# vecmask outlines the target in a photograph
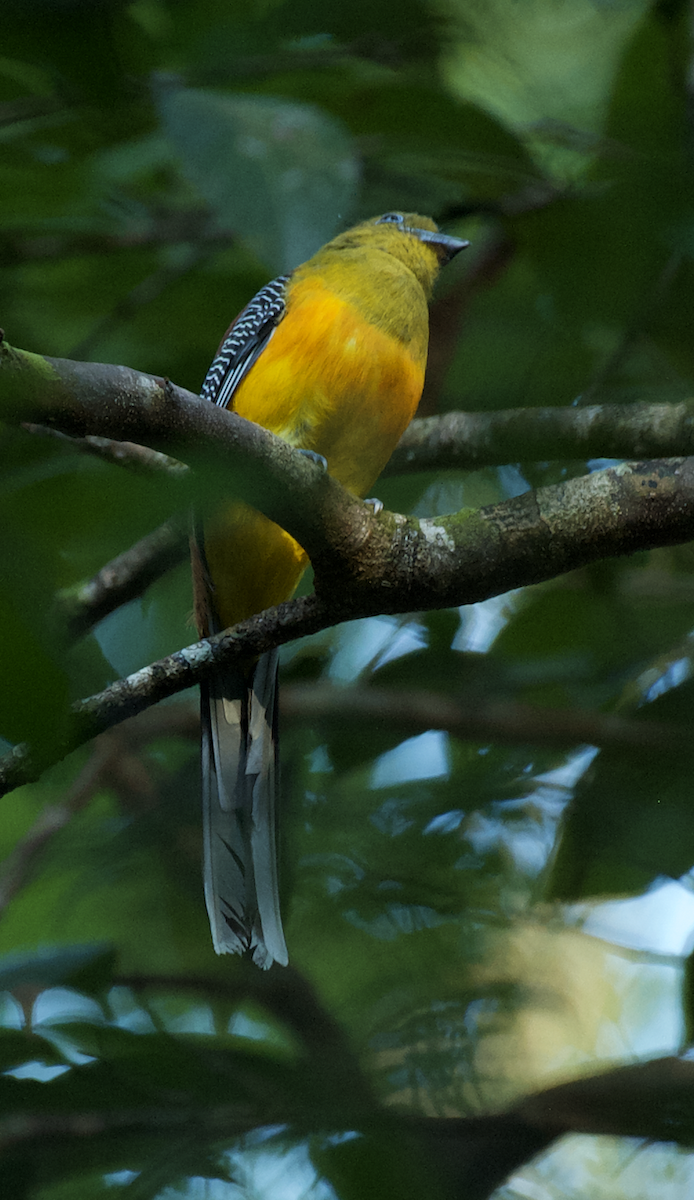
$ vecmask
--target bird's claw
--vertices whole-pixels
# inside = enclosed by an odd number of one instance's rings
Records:
[[[306,457],[317,465],[321,466],[323,470],[327,472],[328,468],[328,463],[326,458],[322,455],[314,451],[307,449],[298,449],[298,453],[305,457]]]

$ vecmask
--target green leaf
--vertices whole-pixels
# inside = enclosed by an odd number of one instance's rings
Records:
[[[109,0],[102,3],[86,3],[82,0],[37,0],[31,3],[17,0],[6,8],[3,34],[3,50],[5,54],[21,57],[52,70],[55,80],[67,93],[98,105],[113,105],[125,98],[126,88],[121,57],[125,44],[118,35],[129,22],[121,20],[120,5]]]
[[[643,752],[603,750],[577,788],[563,824],[560,846],[548,884],[548,895],[554,899],[570,900],[635,893],[646,889],[659,875],[677,878],[689,871],[694,863],[694,815],[690,799],[691,755],[679,755],[669,747],[660,751],[644,747]],[[689,681],[641,709],[636,719],[653,720],[688,728],[694,718],[694,684]]]
[[[266,1041],[256,1041],[249,1052],[247,1039],[218,1039],[201,1035],[172,1036],[166,1033],[137,1033],[112,1025],[99,1025],[87,1022],[61,1022],[53,1025],[61,1040],[83,1053],[109,1063],[116,1078],[120,1079],[124,1087],[135,1087],[154,1102],[167,1103],[175,1093],[180,1102],[198,1106],[236,1102],[259,1105],[258,1117],[264,1105],[279,1104],[278,1113],[290,1111],[288,1107],[301,1089],[302,1081],[292,1063],[280,1060]]]
[[[341,1200],[413,1200],[443,1200],[443,1195],[432,1183],[425,1161],[418,1161],[400,1138],[372,1134],[367,1137],[351,1135],[344,1139],[334,1139],[320,1143],[316,1138],[312,1147],[312,1161],[332,1184]]]
[[[221,225],[248,241],[260,258],[282,272],[303,262],[336,232],[337,222],[348,217],[354,201],[357,169],[350,139],[340,123],[314,107],[265,96],[245,96],[165,86],[160,90],[158,102],[164,126],[179,152],[184,171],[212,207]]]
[[[606,126],[606,134],[628,145],[638,146],[641,153],[647,148],[658,157],[681,147],[687,119],[686,80],[689,65],[686,50],[688,11],[683,3],[653,5],[636,30],[626,48],[614,80]]]
[[[66,1063],[66,1059],[54,1044],[42,1037],[37,1033],[11,1029],[0,1029],[0,1072],[8,1071],[28,1061],[38,1061],[47,1065],[62,1065]]]
[[[31,619],[26,612],[20,612],[10,598],[0,592],[0,625],[3,641],[3,684],[0,693],[0,735],[12,743],[31,742],[50,753],[53,745],[59,745],[67,726],[67,682],[65,674],[52,655],[46,649],[43,639],[37,636]]]
[[[649,6],[648,0],[628,0],[623,4],[605,6],[592,0],[573,0],[571,5],[528,0],[522,8],[497,0],[472,6],[461,0],[451,6],[452,19],[443,67],[447,84],[457,94],[486,108],[512,127],[520,130],[537,157],[542,157],[556,174],[572,178],[586,162],[585,132],[599,132],[608,102],[615,70],[626,43]],[[573,146],[556,146],[555,134],[561,129],[576,133]],[[542,135],[550,134],[548,146]]]
[[[112,982],[116,953],[104,943],[85,946],[54,946],[30,952],[6,954],[0,958],[0,990],[13,990],[19,987],[45,988],[61,986],[74,988],[93,994],[100,992]]]

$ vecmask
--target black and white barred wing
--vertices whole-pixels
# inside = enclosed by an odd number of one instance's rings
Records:
[[[222,407],[233,408],[233,395],[242,380],[251,368],[268,343],[285,312],[286,300],[286,284],[291,276],[282,275],[264,286],[241,312],[228,330],[208,371],[201,392],[202,397]]]

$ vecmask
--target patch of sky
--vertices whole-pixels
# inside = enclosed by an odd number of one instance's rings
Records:
[[[483,653],[489,650],[500,633],[505,627],[513,612],[515,592],[510,592],[500,596],[496,596],[484,601],[460,607],[460,626],[452,642],[452,648],[456,650]]]
[[[655,880],[644,894],[636,897],[594,904],[569,905],[566,910],[569,918],[577,921],[585,932],[617,945],[640,951],[679,957],[689,956],[694,949],[694,890],[688,884],[688,876],[681,881],[661,878]]]
[[[392,750],[380,756],[375,762],[371,772],[370,787],[376,789],[420,780],[447,777],[450,770],[450,759],[448,735],[441,731],[431,730],[418,736],[408,739]]]
[[[274,1031],[266,1022],[251,1016],[242,1010],[233,1014],[228,1025],[228,1032],[234,1036],[255,1041],[266,1041]]]
[[[154,997],[150,1002],[151,1007],[167,1030],[173,1033],[184,1034],[212,1035],[216,1032],[213,1014],[209,1006],[202,1004],[192,1004],[183,1010],[179,1008],[173,1011],[167,999]]]
[[[330,663],[328,674],[333,683],[352,683],[364,669],[386,652],[395,638],[399,639],[401,632],[407,637],[406,631],[409,627],[395,618],[378,617],[361,619],[347,623],[341,628],[336,650]],[[396,657],[418,646],[416,642],[410,647],[401,649]]]
[[[427,643],[426,630],[421,624],[409,619],[394,631],[390,641],[373,662],[373,669],[376,670],[388,663],[425,647]]]
[[[499,482],[506,497],[512,498],[525,493],[531,489],[530,485],[516,465],[509,464],[497,468],[496,471]]]
[[[589,746],[580,748],[568,755],[560,766],[535,777],[537,783],[543,785],[542,794],[548,804],[553,802],[565,804],[570,797],[570,793],[585,773],[599,752],[596,747]]]
[[[133,672],[157,654],[147,655],[147,647],[154,647],[158,635],[157,622],[160,616],[156,605],[150,604],[146,607],[139,598],[121,607],[109,615],[95,627],[93,633],[106,659],[119,675],[124,676]]]
[[[239,1195],[252,1196],[256,1200],[336,1200],[335,1192],[329,1183],[319,1175],[311,1160],[308,1147],[303,1143],[282,1151],[258,1148],[244,1153],[233,1153],[228,1156],[233,1173],[241,1188],[219,1195],[219,1200],[239,1200]],[[204,1200],[212,1200],[206,1196]]]
[[[24,1014],[21,1006],[9,992],[0,993],[0,1027],[18,1029],[23,1027],[25,1023],[24,1018]]]
[[[492,818],[480,812],[476,812],[471,817],[465,829],[465,839],[471,846],[476,856],[483,856],[491,852],[503,838],[504,830],[502,820]],[[468,859],[465,857],[464,865],[468,866]],[[458,862],[456,866],[462,865]]]
[[[328,1135],[326,1140],[329,1145],[339,1145],[348,1142],[361,1139],[365,1136],[358,1131],[346,1131]]]
[[[452,810],[445,813],[439,814],[428,823],[423,830],[423,834],[438,834],[443,835],[451,833],[458,829],[464,819],[466,814],[463,810]]]
[[[330,759],[326,745],[323,744],[314,749],[309,756],[309,770],[314,773],[329,773],[333,771],[333,766]]]
[[[413,509],[413,515],[419,518],[430,518],[453,514],[464,508],[478,508],[520,495],[530,490],[530,486],[517,464],[505,464],[499,467],[485,467],[475,471],[461,472],[452,470],[438,475],[422,494]]]
[[[104,1025],[105,1019],[101,1006],[92,998],[66,988],[52,988],[42,991],[37,997],[33,1008],[32,1019],[33,1025],[49,1025],[72,1021],[85,1021],[90,1023]]]
[[[440,474],[430,486],[426,488],[413,508],[413,516],[420,518],[430,518],[455,513],[465,506],[466,484],[470,481],[460,474],[451,472],[450,474]]]
[[[35,1000],[32,1015],[32,1025],[36,1032],[49,1039],[72,1064],[80,1065],[94,1061],[94,1056],[83,1053],[75,1048],[69,1037],[61,1034],[61,1025],[71,1022],[84,1022],[103,1026],[106,1022],[102,1008],[94,999],[66,988],[51,988],[41,992]],[[60,1074],[66,1068],[61,1067]],[[45,1075],[41,1078],[51,1078]]]
[[[510,851],[516,868],[525,875],[531,877],[536,877],[543,871],[554,848],[555,838],[555,829],[543,831],[546,836],[542,835],[536,824],[528,822],[526,829],[522,830],[515,828],[511,831],[506,829],[504,839]]]
[[[625,961],[623,954],[611,954],[605,958],[605,971],[612,969],[613,985],[620,998],[619,1028],[624,1040],[625,1050],[620,1053],[619,1057],[655,1057],[679,1051],[685,1036],[682,1002],[682,970],[679,962],[665,961]]]
[[[392,797],[387,800],[374,812],[370,814],[370,821],[379,831],[391,837],[397,837],[413,826],[415,821],[405,813],[406,801],[399,797]]]
[[[106,1186],[115,1187],[120,1187],[127,1186],[138,1177],[139,1172],[127,1170],[122,1170],[109,1173],[103,1176],[103,1181]]]
[[[684,683],[692,674],[691,660],[687,657],[682,657],[668,665],[665,671],[659,674],[653,683],[647,686],[644,693],[643,702],[647,703],[652,701]],[[647,684],[647,675],[641,679]]]
[[[115,987],[110,990],[108,998],[114,1022],[119,1027],[133,1032],[145,1034],[155,1031],[156,1027],[150,1015],[141,1006],[130,989],[125,987]]]
[[[558,822],[572,797],[574,787],[598,752],[595,748],[583,748],[567,757],[559,767],[535,777],[528,792],[520,798],[496,801],[483,811],[473,812],[467,819],[464,831],[464,839],[471,847],[475,856],[482,857],[502,847],[515,864],[516,869],[531,877],[537,876],[546,866],[555,846]],[[467,869],[472,865],[470,855],[464,854],[456,863],[457,869]],[[464,814],[460,814],[458,824],[462,823]],[[458,814],[454,813],[451,820],[456,820]]]
[[[311,1160],[307,1146],[302,1144],[281,1150],[268,1148],[262,1144],[282,1131],[282,1126],[269,1130],[258,1130],[248,1138],[257,1142],[253,1148],[225,1154],[228,1173],[236,1182],[192,1176],[180,1185],[165,1188],[157,1194],[157,1200],[240,1200],[245,1196],[253,1196],[255,1200],[337,1200],[330,1184],[319,1176]],[[129,1186],[137,1177],[137,1172],[124,1170],[105,1175],[104,1182],[114,1188]],[[345,1140],[350,1140],[355,1134],[339,1135]]]
[[[587,470],[592,473],[621,465],[624,460],[611,458],[596,458],[587,460]]]
[[[18,1067],[2,1072],[7,1076],[11,1076],[17,1079],[29,1079],[41,1082],[47,1082],[67,1072],[71,1069],[69,1065],[48,1065],[36,1060],[24,1063]]]
[[[157,1193],[156,1200],[241,1200],[246,1194],[239,1189],[237,1184],[229,1181],[199,1177],[191,1177],[183,1184],[173,1187],[167,1187]]]
[[[559,767],[536,776],[534,780],[535,787],[520,801],[501,802],[500,811],[523,807],[527,815],[525,820],[511,825],[505,824],[504,841],[518,869],[529,875],[535,875],[544,869],[554,849],[558,823],[573,795],[573,791],[599,751],[594,747],[583,747],[568,755]]]

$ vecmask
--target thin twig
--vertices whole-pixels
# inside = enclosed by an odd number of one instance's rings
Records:
[[[71,350],[71,354],[76,360],[90,357],[94,347],[120,324],[131,319],[139,309],[154,302],[172,283],[203,263],[214,252],[213,247],[197,245],[188,248],[188,252],[182,260],[174,265],[166,264],[143,279],[115,304]]]
[[[307,513],[296,510],[296,530],[305,515],[308,548],[315,544],[314,565],[317,592],[269,609],[220,634],[197,643],[139,671],[73,707],[70,731],[52,762],[109,727],[204,679],[220,667],[235,664],[297,638],[357,617],[442,608],[471,603],[529,584],[540,582],[604,558],[689,540],[694,532],[694,459],[674,459],[638,464],[626,464],[479,510],[424,521],[385,512],[376,515],[316,469],[317,501]],[[3,792],[37,777],[49,762],[17,749],[0,762],[0,786]]]
[[[597,396],[606,384],[610,376],[614,375],[627,359],[637,339],[642,333],[664,300],[675,279],[684,259],[683,253],[678,250],[672,252],[667,259],[652,287],[646,294],[631,321],[624,330],[619,342],[596,373],[590,384],[580,396],[579,402],[582,406]]]
[[[561,747],[584,744],[628,750],[649,755],[663,750],[687,757],[694,757],[694,743],[690,728],[646,719],[632,719],[619,715],[576,709],[553,709],[511,701],[489,700],[476,696],[464,700],[418,689],[398,690],[381,687],[336,688],[330,685],[312,684],[292,684],[281,690],[280,711],[283,720],[340,728],[376,724],[414,734],[431,729],[443,730],[463,739],[511,744],[524,743]]]
[[[62,442],[81,452],[95,456],[138,473],[146,475],[164,473],[176,478],[186,475],[189,470],[187,465],[168,455],[139,444],[91,435],[82,438],[70,436],[57,429],[53,429],[43,425],[26,422],[21,427],[34,435],[53,438]]]
[[[197,741],[199,737],[199,715],[190,704],[176,704],[145,712],[95,740],[91,755],[62,799],[45,807],[0,866],[0,919],[16,895],[33,876],[50,842],[86,807],[101,788],[108,787],[119,795],[125,807],[132,808],[135,797],[140,805],[151,801],[154,785],[135,752],[163,736],[174,736]]]
[[[188,552],[188,531],[176,522],[170,521],[165,523],[107,564],[88,581],[74,589],[65,589],[57,595],[56,602],[71,637],[79,637],[120,606],[141,595],[157,579],[184,560]]]
[[[96,741],[91,755],[62,800],[43,809],[30,828],[0,865],[0,917],[33,873],[40,858],[51,840],[90,802],[102,779],[106,775],[114,753],[113,743],[107,736]]]

